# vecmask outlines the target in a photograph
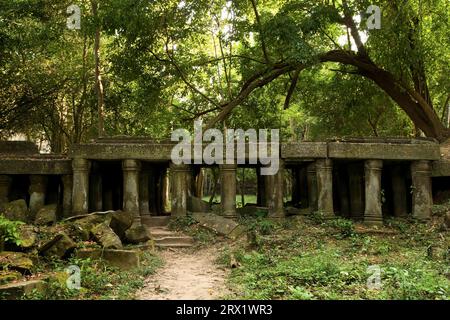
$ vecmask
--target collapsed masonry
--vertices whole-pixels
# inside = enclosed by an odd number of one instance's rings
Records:
[[[300,202],[303,212],[318,211],[329,217],[337,215],[363,221],[368,224],[381,225],[384,217],[390,215],[400,217],[410,215],[419,220],[430,219],[434,192],[450,188],[450,162],[441,151],[441,146],[430,139],[350,139],[341,141],[285,143],[281,145],[280,171],[274,176],[257,176],[257,206],[267,207],[270,217],[284,217],[289,211],[284,198],[285,178],[288,173],[291,177],[291,204]],[[39,210],[47,204],[57,204],[61,219],[94,211],[122,210],[134,213],[135,222],[149,224],[153,216],[182,216],[188,214],[188,198],[196,193],[192,185],[202,165],[174,165],[170,159],[173,142],[155,142],[149,139],[133,138],[103,138],[92,142],[73,146],[68,155],[39,155],[36,145],[29,142],[0,142],[0,206],[12,200],[23,199],[27,202],[31,221]],[[221,184],[221,214],[226,217],[236,217],[236,165],[219,165]],[[243,165],[260,171],[258,165]]]

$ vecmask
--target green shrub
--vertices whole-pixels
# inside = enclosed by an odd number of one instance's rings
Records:
[[[18,229],[18,226],[24,224],[23,222],[17,221],[12,221],[7,219],[2,215],[0,215],[0,251],[3,243],[10,242],[19,245],[21,241]]]

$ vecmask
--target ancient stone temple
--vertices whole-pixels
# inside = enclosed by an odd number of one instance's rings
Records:
[[[274,176],[258,176],[257,196],[257,206],[266,207],[271,217],[283,217],[290,214],[318,211],[329,217],[340,216],[362,221],[370,225],[381,225],[385,216],[405,217],[409,215],[423,222],[430,218],[433,195],[450,188],[450,161],[445,158],[446,151],[436,142],[424,139],[349,139],[340,141],[283,143],[280,148],[280,170]],[[141,138],[103,138],[89,143],[74,145],[67,155],[39,154],[36,146],[30,142],[0,142],[0,208],[4,203],[20,199],[26,200],[31,216],[46,204],[57,204],[60,218],[96,211],[121,210],[133,212],[136,223],[152,224],[160,217],[188,215],[189,197],[195,193],[191,184],[204,165],[177,165],[171,162],[172,142],[158,142]],[[241,165],[219,165],[221,184],[221,214],[226,217],[236,218],[236,172]],[[285,201],[284,195],[286,176],[291,176],[291,201]],[[260,165],[242,165],[256,168],[256,172],[260,172]]]

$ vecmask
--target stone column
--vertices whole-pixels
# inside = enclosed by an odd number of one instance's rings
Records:
[[[266,187],[268,191],[268,198],[267,196],[268,204],[268,211],[269,217],[281,218],[285,216],[284,207],[284,166],[282,161],[280,160],[278,172],[274,175],[270,176],[266,176],[268,183]]]
[[[73,183],[73,179],[72,175],[63,175],[61,179],[63,184],[63,217],[67,218],[68,217],[72,216],[72,195]]]
[[[127,160],[122,160],[123,180],[123,210],[129,212],[133,213],[134,217],[133,225],[140,225],[141,223],[139,205],[139,180],[140,162],[136,160]]]
[[[393,196],[392,194],[393,200],[393,212],[395,217],[405,217],[407,214],[407,190],[405,180],[405,174],[400,165],[395,165],[397,166],[392,167],[391,174],[391,181]]]
[[[237,166],[234,164],[225,164],[220,166],[221,190],[221,204],[223,215],[226,217],[232,218],[236,217],[236,172]]]
[[[142,216],[146,215],[150,215],[149,204],[149,178],[150,172],[147,170],[145,170],[141,172],[140,179],[140,187],[139,185],[140,196],[139,200],[140,204],[139,203],[140,209],[140,215]]]
[[[163,192],[162,197],[163,197],[162,201],[163,205],[163,213],[166,214],[169,212],[170,212],[170,201],[171,203],[170,196],[171,198],[170,191],[170,181],[167,169],[164,169],[163,180],[162,186]]]
[[[371,225],[383,225],[382,207],[381,200],[381,175],[383,163],[382,160],[365,160],[365,202],[364,223]]]
[[[9,198],[8,198],[11,186],[12,180],[10,176],[6,175],[0,175],[0,208],[5,204],[9,202]]]
[[[318,211],[329,217],[334,217],[333,198],[333,190],[332,163],[332,159],[317,159],[316,162],[316,174],[317,178],[318,198]]]
[[[170,165],[171,175],[171,181],[170,183],[172,192],[171,197],[171,205],[172,203],[171,213],[172,217],[176,217],[183,216],[187,215],[187,206],[188,188],[187,173],[191,171],[188,165],[180,164],[181,165],[172,164]]]
[[[363,220],[364,216],[364,188],[364,173],[362,164],[358,163],[348,164],[347,169],[349,180],[349,189],[350,209],[350,213],[352,218],[356,220]]]
[[[72,209],[74,215],[82,214],[86,214],[88,211],[89,180],[90,160],[80,158],[76,158],[72,160],[73,176]]]
[[[37,213],[45,204],[45,200],[47,184],[47,177],[43,175],[30,175],[30,185],[29,192],[30,196],[29,205],[31,218],[33,219]]]
[[[431,166],[429,161],[422,160],[418,161],[412,162],[411,167],[412,183],[413,195],[412,204],[413,202],[412,214],[414,218],[420,221],[425,221],[430,219],[431,215],[431,210],[433,203],[432,195],[431,176]]]
[[[318,205],[318,198],[317,181],[316,168],[316,164],[317,163],[313,162],[307,165],[307,184],[308,200],[309,208],[312,212],[317,211]]]

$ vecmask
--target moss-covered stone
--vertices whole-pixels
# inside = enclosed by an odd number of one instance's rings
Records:
[[[134,244],[145,242],[151,239],[151,238],[150,234],[145,226],[141,225],[132,226],[132,227],[126,231],[125,235],[127,242]]]
[[[63,232],[61,232],[52,239],[39,248],[39,253],[44,256],[49,257],[60,258],[58,259],[64,258],[71,254],[76,247],[75,243],[68,235]]]
[[[11,270],[1,270],[0,273],[0,285],[3,285],[11,282],[16,281],[22,277],[22,275],[20,272]]]
[[[56,204],[51,204],[53,205],[49,205],[45,206],[38,211],[35,218],[35,224],[38,225],[53,225],[56,221],[57,217],[56,212],[57,212],[57,208]]]
[[[101,223],[92,228],[91,232],[94,240],[100,245],[104,248],[109,249],[122,249],[123,247],[122,243],[120,239],[116,233],[105,223]]]
[[[33,262],[26,253],[5,251],[0,253],[0,269],[7,270],[15,270],[20,272],[23,274],[29,274],[33,266]]]
[[[28,220],[28,212],[29,214],[28,208],[26,203],[24,199],[20,199],[7,203],[4,207],[4,213],[3,213],[6,218],[12,221],[18,221],[27,222]]]
[[[116,211],[111,214],[111,220],[109,225],[116,234],[123,240],[125,239],[125,233],[132,225],[134,218],[134,216],[132,212],[122,211]]]

